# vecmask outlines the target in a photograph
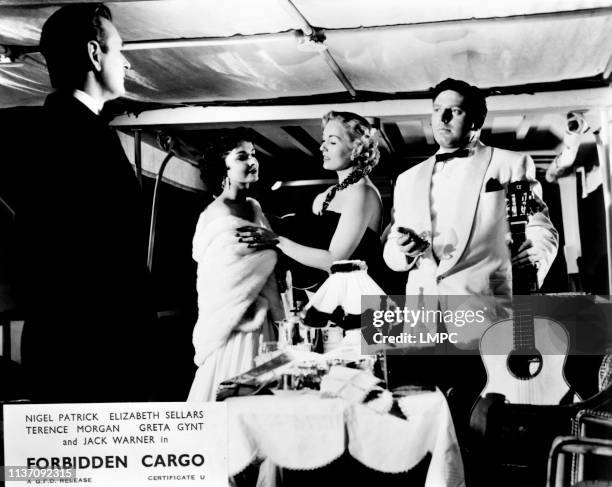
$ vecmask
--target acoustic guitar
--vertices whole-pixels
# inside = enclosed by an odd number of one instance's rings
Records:
[[[563,372],[569,346],[569,336],[564,326],[551,319],[534,316],[530,306],[528,294],[537,289],[537,271],[535,267],[529,266],[521,269],[513,269],[513,317],[493,324],[485,331],[480,341],[480,352],[487,374],[487,382],[480,396],[484,397],[489,393],[503,394],[509,402],[516,404],[549,405],[559,404],[570,389]],[[507,213],[512,239],[511,249],[513,256],[526,238],[525,231],[529,216],[539,209],[527,181],[517,181],[509,184],[507,195]]]

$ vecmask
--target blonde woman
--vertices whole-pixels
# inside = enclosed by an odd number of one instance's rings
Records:
[[[330,111],[322,119],[323,136],[320,148],[325,169],[336,172],[339,181],[315,197],[312,206],[312,214],[299,217],[298,223],[301,231],[292,232],[292,239],[281,228],[279,237],[267,229],[252,226],[242,230],[241,237],[248,241],[256,241],[262,238],[278,238],[278,248],[286,255],[299,264],[322,271],[318,275],[318,285],[325,279],[333,262],[338,260],[357,259],[366,261],[370,275],[384,290],[386,267],[382,259],[382,248],[379,237],[381,230],[383,208],[380,193],[368,176],[379,160],[378,141],[376,131],[366,119],[354,113]]]

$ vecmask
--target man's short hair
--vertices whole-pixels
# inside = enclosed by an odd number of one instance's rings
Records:
[[[464,107],[473,124],[473,129],[477,130],[481,128],[487,115],[487,108],[485,95],[478,87],[471,85],[464,81],[447,78],[433,88],[432,99],[435,100],[440,93],[444,91],[451,90],[461,94],[464,98]]]
[[[86,74],[91,68],[87,50],[87,43],[92,40],[98,41],[104,53],[108,46],[102,19],[112,20],[111,12],[108,7],[100,3],[95,4],[75,4],[62,7],[51,15],[43,26],[40,41],[40,49],[46,61],[52,86],[57,89],[75,89],[84,79]]]

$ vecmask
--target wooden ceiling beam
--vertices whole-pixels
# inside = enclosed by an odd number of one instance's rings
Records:
[[[525,115],[519,124],[516,129],[515,134],[517,140],[524,140],[527,134],[532,126],[536,126],[539,122],[539,117]]]
[[[290,126],[281,126],[282,130],[286,132],[293,140],[298,148],[299,148],[309,156],[314,156],[319,154],[319,143],[305,130],[301,126],[292,125]]]
[[[381,130],[392,147],[393,152],[402,152],[406,145],[403,137],[396,123],[383,123]]]
[[[256,150],[264,154],[269,157],[273,157],[277,155],[282,152],[278,145],[276,144],[258,130],[257,127],[253,127],[252,130],[254,134],[254,138],[253,142],[256,148]]]

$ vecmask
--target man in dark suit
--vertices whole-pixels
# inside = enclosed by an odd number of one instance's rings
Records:
[[[22,303],[26,318],[22,348],[23,362],[31,378],[33,400],[41,402],[137,401],[148,399],[151,390],[148,384],[153,374],[155,316],[146,261],[146,215],[138,182],[116,134],[99,115],[104,103],[124,95],[124,75],[130,65],[122,53],[122,39],[112,23],[110,10],[102,4],[68,5],[55,12],[43,25],[40,46],[46,60],[52,85],[56,91],[47,98],[41,119],[34,123],[32,139],[35,145],[29,165],[30,174],[16,218],[19,235]]]

